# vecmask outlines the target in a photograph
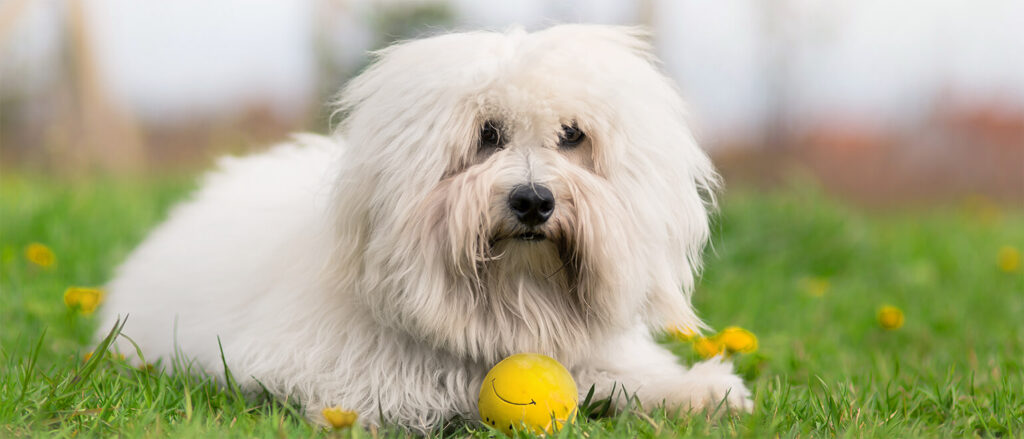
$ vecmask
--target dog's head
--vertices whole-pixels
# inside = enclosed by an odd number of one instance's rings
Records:
[[[378,321],[459,355],[489,362],[518,351],[546,352],[564,359],[582,353],[611,332],[640,324],[701,326],[688,301],[709,228],[706,208],[717,177],[685,124],[683,103],[671,81],[658,69],[649,45],[636,28],[563,24],[534,34],[520,31],[450,34],[396,45],[379,52],[377,61],[346,87],[339,106],[346,117],[340,129],[347,143],[336,206],[340,229],[339,264],[343,285],[354,285]]]

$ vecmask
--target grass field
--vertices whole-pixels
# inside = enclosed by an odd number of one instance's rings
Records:
[[[837,203],[803,184],[759,195],[738,190],[724,195],[714,241],[696,298],[697,307],[712,327],[741,326],[759,335],[759,351],[737,356],[737,364],[757,395],[754,414],[710,420],[702,415],[679,418],[632,412],[583,420],[559,434],[568,437],[740,436],[1024,437],[1024,275],[1010,248],[1024,248],[1024,212],[1000,210],[979,200],[957,207],[873,213]],[[187,179],[132,181],[102,180],[63,185],[34,177],[6,175],[0,181],[0,437],[43,435],[57,437],[93,436],[258,437],[404,435],[398,428],[323,430],[306,423],[292,406],[267,400],[246,400],[233,391],[216,386],[212,378],[185,373],[166,375],[133,368],[108,355],[82,359],[92,348],[93,318],[67,308],[62,299],[67,286],[100,286],[119,261],[190,187]],[[905,325],[895,330],[881,329],[876,317],[877,308],[888,303],[905,311]],[[47,269],[27,261],[24,248],[35,241],[51,247],[57,262]],[[456,422],[440,434],[485,436],[497,434],[475,423]],[[697,358],[687,343],[666,341],[686,362]]]

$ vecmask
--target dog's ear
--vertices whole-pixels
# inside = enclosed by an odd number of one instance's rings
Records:
[[[651,329],[681,330],[695,335],[708,328],[697,315],[691,303],[691,297],[696,286],[696,279],[702,271],[704,252],[711,238],[711,219],[717,212],[716,194],[720,189],[720,179],[707,155],[698,147],[695,138],[684,128],[678,128],[678,138],[660,138],[664,148],[678,149],[674,159],[667,159],[677,167],[676,172],[667,179],[668,186],[657,192],[662,200],[664,217],[656,217],[653,226],[665,233],[662,237],[664,257],[650,268],[654,279],[654,286],[649,293],[646,320]]]
[[[466,156],[474,152],[479,124],[472,96],[481,71],[494,67],[481,55],[500,36],[492,33],[480,32],[442,35],[424,39],[401,42],[375,52],[372,63],[357,76],[349,81],[334,102],[332,120],[341,119],[336,131],[346,139],[349,146],[345,160],[360,162],[373,162],[375,171],[390,176],[385,182],[402,182],[401,187],[388,187],[387,191],[406,193],[415,198],[422,198],[428,189],[450,172],[467,161]]]
[[[690,126],[684,101],[675,83],[663,70],[650,43],[650,32],[640,27],[579,25],[563,25],[544,31],[582,52],[589,48],[604,48],[591,60],[600,70],[602,77],[613,77],[620,87],[608,95],[615,105],[593,110],[602,128],[594,140],[598,143],[596,160],[598,170],[627,196],[622,198],[634,205],[628,210],[642,214],[637,219],[648,234],[648,252],[659,255],[656,262],[647,261],[652,283],[647,299],[645,319],[652,328],[678,327],[697,332],[706,327],[697,316],[690,302],[696,278],[701,269],[703,252],[710,237],[709,217],[716,209],[716,193],[720,186],[720,180],[708,156],[699,146]]]
[[[493,67],[483,55],[502,35],[491,32],[467,32],[433,36],[429,38],[401,41],[371,53],[371,62],[363,71],[349,81],[332,102],[333,110],[331,120],[341,120],[340,131],[349,131],[361,127],[366,120],[359,117],[360,108],[372,108],[371,120],[387,120],[397,124],[437,116],[436,122],[443,122],[455,103],[464,99],[478,72]]]

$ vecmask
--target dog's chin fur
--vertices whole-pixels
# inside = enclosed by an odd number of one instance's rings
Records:
[[[217,376],[224,376],[220,348],[233,375],[248,389],[265,388],[282,399],[299,402],[316,423],[324,406],[339,406],[359,412],[365,423],[393,422],[426,431],[455,416],[475,417],[475,399],[484,373],[501,358],[519,352],[540,352],[558,359],[572,371],[582,391],[608,392],[619,385],[647,407],[698,408],[724,400],[736,408],[749,408],[748,392],[727,365],[714,360],[688,370],[654,342],[651,333],[671,325],[696,331],[703,327],[689,301],[708,231],[708,211],[717,176],[685,125],[683,103],[673,85],[659,70],[642,33],[631,28],[563,24],[533,34],[520,31],[452,34],[399,44],[379,52],[375,63],[346,87],[337,106],[344,120],[333,137],[303,136],[258,156],[224,159],[191,200],[177,207],[119,269],[103,312],[106,330],[121,316],[129,318],[123,332],[137,342],[146,361],[177,356]],[[554,213],[545,223],[530,228],[517,221],[507,205],[510,192],[519,185],[544,185],[555,195]],[[480,129],[489,120],[501,126],[501,147],[482,144]],[[561,127],[575,123],[587,136],[578,146],[560,143]],[[118,348],[131,355],[136,349],[123,339]]]

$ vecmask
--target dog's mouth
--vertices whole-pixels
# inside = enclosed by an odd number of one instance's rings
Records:
[[[510,234],[502,234],[491,238],[489,245],[492,247],[503,241],[509,241],[529,243],[542,242],[547,240],[550,238],[545,233],[538,231],[529,231],[525,232]]]
[[[527,233],[522,233],[514,236],[515,239],[521,241],[542,241],[546,239],[546,235],[542,233],[536,232],[525,232]]]

